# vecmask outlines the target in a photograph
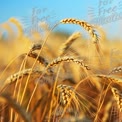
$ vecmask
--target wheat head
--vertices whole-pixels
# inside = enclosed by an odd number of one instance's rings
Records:
[[[93,26],[88,23],[87,22],[76,19],[72,18],[67,18],[62,20],[61,19],[60,23],[69,24],[75,24],[79,25],[85,29],[85,30],[89,32],[89,33],[92,37],[95,43],[97,43],[99,40],[98,36],[95,32],[95,28],[94,30]]]
[[[66,42],[61,45],[59,56],[63,56],[71,45],[72,45],[73,42],[81,36],[80,32],[76,32],[72,34],[66,41]]]
[[[90,68],[85,64],[84,64],[83,60],[80,60],[73,57],[67,56],[63,56],[65,57],[59,57],[55,59],[50,63],[48,64],[48,68],[49,67],[60,64],[62,62],[73,62],[77,64],[82,67],[83,67],[88,70],[90,70]]]
[[[120,93],[120,92],[117,88],[113,88],[112,86],[111,90],[116,101],[119,109],[120,111],[121,113],[122,111],[122,93]]]

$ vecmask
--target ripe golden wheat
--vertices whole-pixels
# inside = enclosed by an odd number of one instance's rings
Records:
[[[10,48],[15,50],[22,47],[25,42],[25,40],[29,42],[26,49],[23,50],[20,57],[20,53],[15,52],[19,57],[7,66],[4,63],[3,59],[7,59],[6,52],[5,57],[1,54],[0,60],[4,64],[0,66],[1,72],[3,71],[0,76],[1,82],[5,82],[0,89],[0,121],[5,122],[10,121],[15,122],[19,122],[23,121],[28,122],[41,122],[45,121],[50,122],[55,122],[62,121],[60,122],[75,121],[90,121],[99,122],[110,121],[115,117],[112,113],[113,109],[112,110],[113,103],[116,103],[119,111],[117,111],[120,116],[116,116],[116,119],[121,121],[122,111],[122,95],[121,91],[122,83],[121,77],[120,77],[115,74],[120,73],[121,76],[122,68],[120,62],[116,62],[116,66],[112,71],[107,63],[111,61],[109,57],[110,51],[106,45],[112,45],[112,41],[105,40],[103,44],[105,44],[102,51],[101,44],[100,40],[97,27],[94,26],[85,21],[80,20],[72,18],[66,18],[61,20],[58,24],[75,24],[79,25],[85,29],[89,34],[92,38],[95,45],[95,49],[91,44],[93,43],[86,44],[87,40],[82,37],[80,32],[76,32],[71,35],[64,34],[52,32],[52,31],[57,25],[50,30],[49,31],[47,27],[43,40],[40,33],[41,32],[32,32],[32,37],[34,38],[29,37],[24,33],[23,28],[19,20],[12,18],[8,21],[12,23],[17,27],[18,32],[14,42],[13,43],[11,37],[10,39],[13,46],[14,47]],[[1,39],[0,44],[1,51],[7,43],[2,41]],[[29,50],[28,48],[33,40],[38,40],[38,43],[34,42],[34,43]],[[10,30],[15,30],[7,26],[2,28]],[[103,33],[103,38],[101,34],[101,38],[107,39]],[[22,41],[18,41],[19,44],[15,43],[18,39]],[[104,61],[102,60],[103,56],[105,57]],[[11,31],[10,36],[13,32],[15,31]],[[18,46],[20,43],[22,46]],[[6,67],[4,71],[3,70],[4,67]],[[36,39],[36,34],[38,36]],[[95,58],[92,56],[95,55]],[[113,99],[114,96],[115,102]],[[3,52],[5,53],[5,49]],[[2,116],[3,120],[1,120]]]

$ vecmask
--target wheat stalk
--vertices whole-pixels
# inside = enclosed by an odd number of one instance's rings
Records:
[[[54,28],[51,28],[49,32],[48,32],[46,37],[43,43],[42,42],[42,46],[40,50],[39,51],[38,56],[41,54],[42,50],[48,39],[50,34],[55,27],[58,26],[59,23],[56,24],[52,27]],[[20,103],[21,105],[24,99],[25,95],[25,94],[29,81],[31,75],[28,75],[28,77],[26,81],[26,82],[22,95],[22,100],[21,98]],[[33,91],[31,96],[29,102],[27,109],[29,108],[29,105],[34,95],[36,90],[39,83],[40,82],[36,82],[36,84]],[[38,57],[37,57],[34,62],[32,66],[32,70],[33,69],[37,61]],[[43,76],[44,72],[43,73],[40,77],[39,79]],[[30,74],[31,74],[31,73],[30,72]],[[49,114],[49,116],[50,116],[50,115]]]
[[[17,100],[15,100],[12,98],[11,98],[9,94],[2,93],[1,95],[0,93],[0,98],[3,98],[11,108],[13,108],[18,114],[19,115],[20,115],[25,122],[31,122],[31,118],[30,113],[29,115],[21,105],[20,107],[20,104],[15,101]]]

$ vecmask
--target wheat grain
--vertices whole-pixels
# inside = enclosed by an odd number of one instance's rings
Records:
[[[38,62],[42,64],[44,64],[44,66],[47,66],[48,64],[47,60],[43,57],[42,56],[38,56],[38,54],[34,52],[30,52],[28,55],[28,56],[34,58],[35,60],[36,58]]]

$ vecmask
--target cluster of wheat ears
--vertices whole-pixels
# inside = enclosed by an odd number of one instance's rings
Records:
[[[99,31],[98,27],[92,25],[85,21],[80,20],[72,18],[67,18],[62,20],[46,33],[45,38],[37,43],[34,43],[29,51],[22,54],[18,57],[21,62],[19,62],[19,71],[6,78],[3,85],[1,86],[0,95],[0,122],[23,122],[21,121],[30,122],[122,122],[122,95],[121,91],[122,81],[121,77],[122,72],[122,68],[121,66],[113,68],[113,71],[107,66],[104,60],[108,60],[107,57],[108,55],[105,48],[109,48],[104,46],[105,42],[104,37],[98,33]],[[54,51],[48,44],[49,39],[54,28],[55,28],[60,24],[76,24],[83,28],[87,31],[91,38],[87,42],[83,41],[80,32],[76,32],[69,36],[67,40],[62,43],[61,42],[59,47],[55,47]],[[19,29],[19,35],[18,39],[22,37],[22,28],[20,24],[15,18],[8,20],[14,23]],[[11,64],[13,69],[17,66],[13,64],[14,60],[7,65],[5,69],[1,71],[0,79],[4,75],[8,68],[9,68]],[[92,60],[90,60],[90,56],[93,56],[94,53],[98,56]],[[49,42],[55,45],[59,41],[55,39],[55,42]],[[83,43],[82,47],[78,48],[79,43]],[[73,47],[73,44],[77,46]],[[54,38],[57,38],[55,35]]]

